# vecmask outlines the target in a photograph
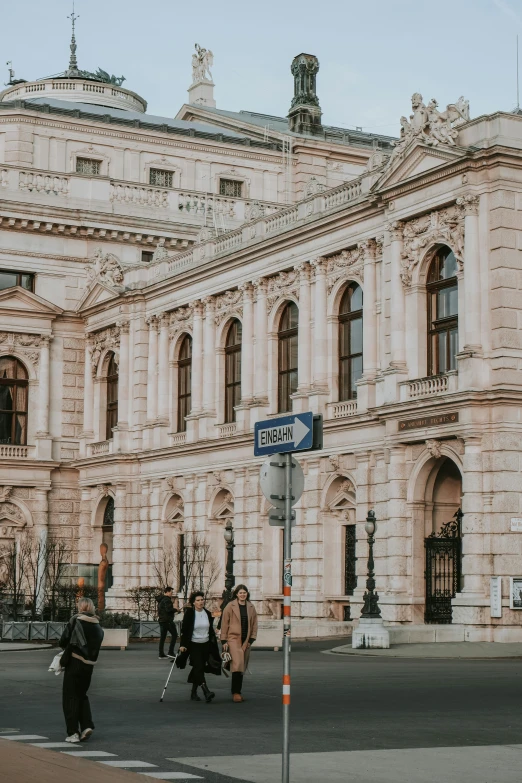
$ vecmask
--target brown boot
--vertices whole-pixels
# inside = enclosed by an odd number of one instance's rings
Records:
[[[233,702],[238,703],[240,703],[244,701],[244,700],[241,694],[236,694],[238,693],[234,694],[233,693],[232,699],[233,697]]]

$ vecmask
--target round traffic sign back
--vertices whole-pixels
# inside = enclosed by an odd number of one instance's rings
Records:
[[[261,467],[260,474],[260,483],[261,489],[265,497],[271,504],[277,508],[285,509],[285,470],[284,466],[286,455],[282,454],[274,454],[266,459]],[[292,507],[298,502],[302,495],[304,488],[304,474],[300,464],[292,456],[292,486],[291,490],[292,500]]]

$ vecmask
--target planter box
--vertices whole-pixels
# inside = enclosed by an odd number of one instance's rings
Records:
[[[29,640],[29,622],[7,622],[3,623],[3,633],[2,638],[15,641],[20,640]]]
[[[160,626],[158,621],[136,621],[133,625],[131,635],[132,637],[141,638],[160,638]]]
[[[30,641],[38,641],[36,640],[47,641],[47,628],[48,622],[34,621],[30,623],[29,635]]]
[[[127,647],[129,642],[129,629],[104,629],[104,638],[102,644],[102,648],[119,648],[124,651]]]
[[[47,640],[50,641],[56,640],[57,641],[60,639],[66,625],[66,623],[60,622],[49,621],[47,624]]]

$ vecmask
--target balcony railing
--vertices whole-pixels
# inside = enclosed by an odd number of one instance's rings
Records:
[[[177,432],[179,433],[174,433],[172,436],[172,444],[173,446],[177,446],[184,445],[186,442],[186,432]]]
[[[236,422],[231,422],[233,423],[229,423],[217,425],[218,427],[218,431],[219,435],[218,436],[222,438],[234,436],[237,432],[237,427]]]
[[[337,419],[352,416],[357,413],[357,400],[349,400],[351,401],[346,401],[328,404],[328,408],[330,413],[330,418]]]
[[[26,458],[30,456],[30,450],[33,451],[34,447],[24,446],[20,445],[4,444],[0,444],[0,458]]]
[[[113,439],[103,441],[89,444],[89,448],[90,456],[99,456],[107,454],[111,454],[113,450]]]
[[[403,401],[410,399],[419,399],[429,397],[437,396],[453,392],[457,390],[457,371],[451,371],[449,373],[402,382],[400,385],[400,400]]]

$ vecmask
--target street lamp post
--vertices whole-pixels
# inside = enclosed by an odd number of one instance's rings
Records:
[[[354,630],[352,636],[352,648],[390,648],[389,631],[384,626],[378,602],[379,597],[375,589],[375,567],[373,553],[373,549],[375,541],[376,521],[374,510],[369,510],[364,528],[368,537],[368,573],[366,583],[366,590],[363,597],[363,606],[358,626]]]
[[[379,596],[375,589],[376,586],[375,579],[373,551],[375,540],[374,536],[376,531],[376,519],[374,510],[369,510],[365,525],[365,529],[368,536],[368,548],[369,546],[367,569],[368,567],[368,574],[366,582],[366,591],[363,597],[364,603],[360,618],[381,618],[381,612],[378,603]]]
[[[233,554],[235,545],[234,540],[234,532],[231,519],[229,518],[226,523],[224,531],[224,536],[226,544],[227,555],[226,557],[225,580],[225,588],[222,594],[221,612],[226,606],[232,599],[232,591],[235,584],[234,567],[234,558]]]

